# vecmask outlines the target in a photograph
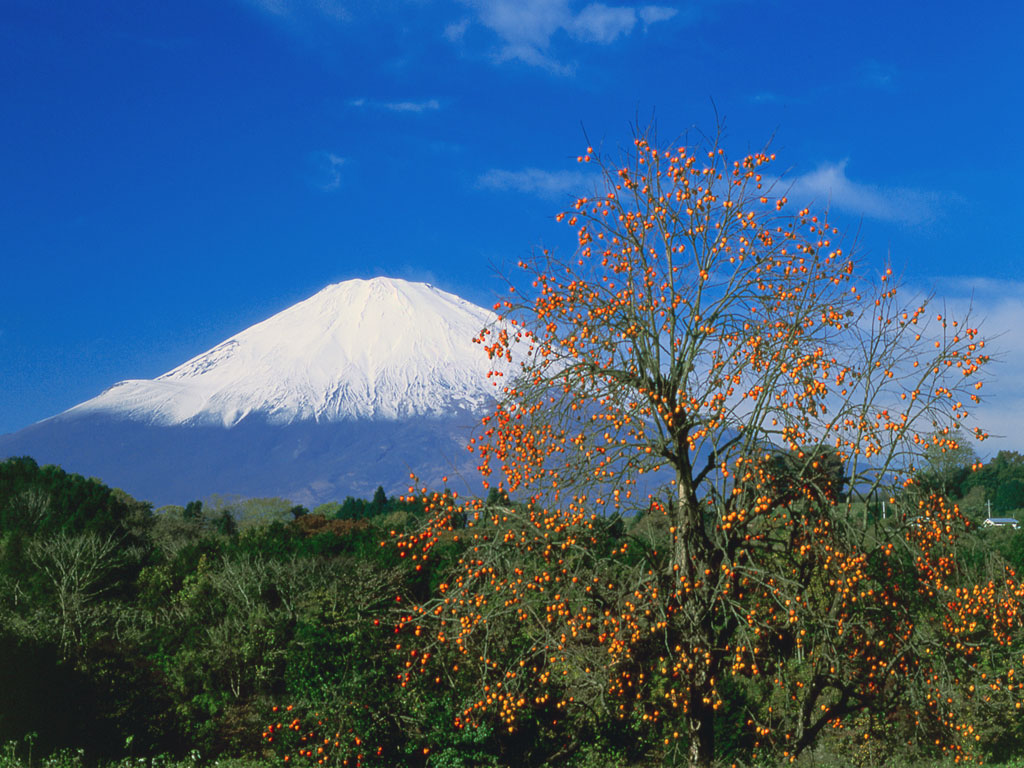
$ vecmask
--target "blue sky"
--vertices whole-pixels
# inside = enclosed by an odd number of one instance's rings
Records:
[[[738,152],[771,144],[797,191],[827,201],[869,265],[890,261],[915,291],[935,290],[955,307],[972,299],[1003,358],[981,417],[1006,438],[993,445],[1024,450],[1024,401],[1017,384],[1024,375],[1024,236],[1020,180],[1024,166],[1024,58],[1019,51],[1024,5],[1018,2],[842,3],[723,0],[637,3],[548,0],[182,0],[170,3],[7,0],[0,14],[0,260],[0,433],[14,431],[83,401],[123,378],[152,378],[334,281],[381,274],[427,281],[486,305],[502,287],[497,274],[538,245],[572,247],[571,236],[552,217],[586,182],[574,160],[589,141],[610,151],[631,141],[631,122],[655,119],[662,137],[724,124],[728,145]]]

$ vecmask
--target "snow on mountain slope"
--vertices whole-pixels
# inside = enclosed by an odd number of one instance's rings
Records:
[[[492,365],[480,344],[472,342],[481,329],[495,321],[493,313],[427,284],[380,277],[368,280],[353,280],[331,285],[315,295],[247,329],[154,380],[128,380],[65,412],[59,418],[106,414],[154,425],[232,426],[251,415],[278,426],[303,421],[332,422],[354,419],[392,420],[479,410],[497,393],[487,374]]]

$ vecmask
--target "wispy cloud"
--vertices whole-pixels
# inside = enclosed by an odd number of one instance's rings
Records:
[[[849,65],[845,70],[838,72],[826,83],[809,88],[804,87],[783,91],[765,87],[748,93],[747,98],[750,102],[761,105],[774,104],[810,104],[833,98],[837,90],[846,91],[875,91],[876,95],[897,93],[900,89],[900,70],[890,64],[874,59],[866,59]]]
[[[419,113],[429,111],[435,111],[440,109],[440,105],[437,99],[430,99],[430,100],[415,102],[410,101],[394,102],[386,102],[381,104],[381,107],[387,110],[397,112],[408,112]]]
[[[676,16],[678,12],[678,9],[661,6],[648,5],[638,8],[637,13],[641,21],[646,25],[668,20]]]
[[[446,39],[453,43],[461,41],[464,37],[470,22],[469,19],[463,19],[458,22],[452,23],[446,26],[443,34]]]
[[[867,88],[891,91],[896,89],[895,69],[874,59],[868,59],[860,64],[857,74],[859,83]]]
[[[566,27],[571,34],[580,40],[605,44],[610,43],[620,36],[631,32],[637,21],[636,9],[624,7],[612,7],[599,3],[593,3],[582,9],[569,23]]]
[[[574,13],[569,0],[461,0],[476,11],[478,22],[497,35],[501,43],[495,58],[499,61],[517,60],[560,74],[569,74],[573,68],[560,62],[549,53],[552,37],[561,31],[582,42],[608,44],[632,32],[639,23],[644,27],[670,19],[677,14],[677,9],[665,6],[610,6],[600,2],[590,3]],[[466,21],[446,28],[446,37],[457,40],[462,38],[466,30]]]
[[[346,161],[344,157],[328,151],[313,152],[309,157],[310,175],[310,184],[320,190],[326,192],[331,192],[336,190],[340,187],[342,179],[342,168]]]
[[[347,101],[348,106],[359,108],[370,108],[402,113],[420,113],[440,110],[441,106],[437,99],[432,99],[420,101],[402,101],[390,102],[369,100],[364,98],[358,98]]]
[[[906,187],[888,187],[857,182],[847,176],[846,169],[848,161],[844,159],[837,163],[824,163],[813,171],[793,178],[783,179],[777,189],[789,188],[789,198],[802,204],[809,203],[836,208],[852,214],[885,221],[909,224],[918,224],[932,219],[943,204],[956,199],[951,195]]]
[[[986,351],[994,358],[987,371],[988,375],[981,391],[982,402],[972,410],[979,426],[991,433],[992,439],[977,446],[979,454],[990,455],[1002,449],[1013,449],[1019,445],[1024,431],[1024,390],[1019,386],[1024,377],[1024,335],[1017,330],[1024,327],[1024,282],[983,277],[947,277],[933,280],[937,305],[944,314],[961,317],[969,311],[973,323],[981,327],[981,336],[986,339]]]
[[[340,21],[344,21],[350,19],[350,13],[345,4],[339,0],[243,0],[244,3],[271,15],[285,19],[296,19],[302,17],[318,16]]]
[[[786,97],[774,91],[764,90],[751,95],[750,100],[757,104],[780,103],[786,100]]]
[[[577,171],[547,171],[535,168],[529,168],[518,171],[495,169],[489,170],[476,181],[479,188],[501,191],[512,191],[534,195],[548,199],[562,199],[568,196],[576,196],[588,193],[598,179],[594,176]]]

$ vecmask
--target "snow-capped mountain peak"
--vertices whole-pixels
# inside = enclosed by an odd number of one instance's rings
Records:
[[[493,313],[430,285],[380,277],[367,280],[352,280],[328,286],[315,295],[243,331],[155,379],[122,381],[93,399],[72,408],[63,416],[106,413],[150,424],[233,425],[251,416],[277,425],[303,421],[331,422],[352,419],[399,419],[416,416],[440,416],[484,407],[496,393],[487,373],[492,366],[481,346],[473,342],[480,330],[494,321]]]

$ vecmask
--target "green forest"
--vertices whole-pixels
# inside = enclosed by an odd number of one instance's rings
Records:
[[[0,465],[0,764],[107,764],[126,760],[202,762],[240,760],[262,765],[309,764],[465,766],[660,765],[665,747],[662,732],[644,726],[639,708],[610,719],[589,707],[540,702],[511,729],[494,712],[466,720],[467,704],[479,694],[472,681],[444,673],[408,675],[406,604],[423,600],[448,578],[473,539],[451,537],[426,560],[411,559],[395,542],[425,521],[424,503],[388,498],[380,488],[371,500],[347,499],[308,510],[282,499],[211,499],[158,509],[103,484],[24,457]],[[974,524],[968,530],[977,547],[963,561],[980,575],[1003,559],[1019,572],[1024,568],[1024,530],[980,526],[986,515],[1024,515],[1024,455],[1003,451],[983,465],[969,452],[935,454],[923,480],[958,501]],[[891,713],[870,725],[877,739],[855,744],[840,729],[823,735],[801,764],[923,764],[942,756],[908,727],[902,713]],[[998,763],[1024,760],[1024,723],[1003,713],[978,724],[978,754]],[[595,545],[610,550],[629,541],[655,548],[664,532],[646,516],[609,516],[595,530]],[[726,729],[715,750],[723,765],[757,763],[742,728]],[[871,502],[851,507],[876,527],[906,525]],[[751,691],[732,685],[725,719],[757,704]],[[493,491],[484,508],[514,510],[516,503]],[[434,658],[430,671],[459,665],[459,654],[452,650],[448,658]]]

